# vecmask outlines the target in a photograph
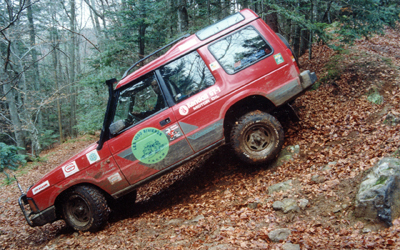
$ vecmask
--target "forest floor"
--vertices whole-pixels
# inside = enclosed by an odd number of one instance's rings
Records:
[[[370,168],[383,157],[397,154],[400,147],[400,125],[390,126],[384,123],[387,114],[400,115],[400,31],[388,29],[385,35],[366,40],[357,41],[355,45],[337,53],[325,46],[316,46],[313,50],[313,60],[309,61],[306,54],[300,60],[301,67],[315,72],[324,83],[316,90],[308,92],[296,100],[295,106],[302,121],[285,123],[285,147],[298,144],[301,150],[293,159],[277,167],[267,166],[251,167],[237,161],[226,145],[202,157],[139,189],[137,204],[133,207],[122,207],[118,213],[114,213],[104,230],[94,233],[71,232],[62,221],[34,228],[28,226],[19,208],[17,201],[20,193],[15,183],[0,186],[0,249],[225,249],[281,249],[283,243],[289,242],[300,245],[301,249],[327,249],[400,248],[400,221],[395,219],[393,227],[386,228],[382,224],[354,217],[354,199],[364,171]],[[44,162],[32,163],[15,173],[24,189],[31,185],[52,168],[97,140],[97,136],[86,135],[76,140],[70,140],[40,154]],[[304,209],[297,212],[285,214],[272,208],[272,203],[283,198],[308,199],[310,204]],[[286,242],[275,243],[268,238],[268,232],[278,228],[289,228],[292,232]],[[292,179],[295,186],[292,190],[268,194],[268,186]],[[367,98],[375,93],[379,93],[384,97],[381,104],[370,103]],[[315,174],[323,178],[317,183],[312,180]],[[328,170],[324,167],[332,162],[336,162]]]

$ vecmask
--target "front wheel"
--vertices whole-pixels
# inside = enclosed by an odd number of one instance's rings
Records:
[[[94,232],[102,228],[105,224],[107,222],[110,211],[105,198],[103,194],[96,188],[89,186],[77,186],[70,191],[67,195],[64,201],[63,208],[63,214],[67,224],[77,231],[90,231]]]
[[[267,162],[275,158],[281,149],[284,141],[284,134],[282,126],[276,118],[269,114],[257,110],[246,114],[239,119],[235,124],[232,129],[230,137],[231,146],[238,157],[243,161],[252,164],[258,164]]]

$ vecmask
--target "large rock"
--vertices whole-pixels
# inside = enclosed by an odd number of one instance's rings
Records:
[[[291,230],[286,228],[282,228],[280,229],[276,229],[268,233],[268,237],[269,237],[271,241],[275,242],[279,242],[285,240],[290,236],[291,232]]]
[[[391,125],[389,126],[394,126],[400,123],[400,116],[399,114],[395,114],[391,112],[392,113],[387,114],[385,119],[384,122],[386,124]]]
[[[292,189],[292,180],[289,180],[287,181],[275,184],[269,187],[268,188],[268,194],[270,194],[270,195],[275,192],[284,191],[291,189]]]
[[[282,245],[282,250],[300,250],[300,246],[298,244],[286,243]]]
[[[282,150],[281,151],[278,156],[276,160],[271,165],[275,167],[283,165],[286,162],[292,160],[294,155],[300,153],[300,147],[299,145],[295,145],[293,146],[288,146]]]
[[[299,207],[297,205],[297,201],[293,199],[287,198],[286,198],[281,201],[277,201],[272,204],[274,205],[272,205],[275,210],[281,210],[285,213],[287,213],[293,211],[298,211],[299,209]]]
[[[378,219],[390,226],[392,225],[392,218],[397,218],[400,214],[400,159],[394,158],[384,158],[375,165],[361,183],[356,198],[355,207],[356,205],[355,214],[356,217],[362,217],[373,220]]]

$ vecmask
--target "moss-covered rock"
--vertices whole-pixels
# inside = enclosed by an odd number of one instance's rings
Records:
[[[375,165],[364,179],[360,185],[358,193],[357,193],[355,205],[356,205],[355,214],[358,217],[363,217],[368,219],[384,221],[389,227],[391,224],[392,218],[396,218],[400,216],[400,159],[394,158],[384,158]]]

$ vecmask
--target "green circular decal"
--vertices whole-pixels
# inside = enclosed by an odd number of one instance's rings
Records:
[[[141,130],[137,132],[132,141],[132,146],[131,146],[133,154],[138,160],[146,164],[153,164],[159,162],[165,158],[169,150],[169,141],[166,135],[161,131],[155,128],[150,127]]]

